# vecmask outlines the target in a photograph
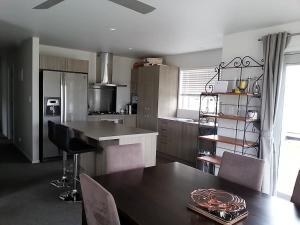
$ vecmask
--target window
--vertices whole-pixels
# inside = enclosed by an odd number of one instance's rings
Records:
[[[295,182],[298,172],[300,168],[299,162],[300,158],[300,125],[299,127],[300,121],[299,115],[300,113],[300,106],[298,103],[298,93],[300,78],[300,57],[298,54],[293,56],[296,60],[298,55],[298,64],[287,64],[285,70],[285,90],[284,97],[282,131],[282,139],[281,143],[279,163],[278,180],[277,190],[279,196],[289,199],[292,194]],[[289,60],[288,56],[286,60]]]
[[[205,69],[182,70],[180,72],[179,95],[179,100],[178,109],[189,110],[199,111],[200,101],[200,94],[205,91],[205,86],[207,83],[216,73],[214,68],[207,68]],[[212,100],[211,98],[210,100],[206,100],[202,106],[206,109],[210,107],[209,105],[213,106],[215,104],[210,104]],[[217,79],[217,75],[212,82],[210,84],[214,85],[214,84]]]

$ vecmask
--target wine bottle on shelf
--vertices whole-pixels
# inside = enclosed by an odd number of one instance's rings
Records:
[[[260,93],[260,87],[257,80],[256,80],[254,84],[253,83],[252,91],[254,95],[259,95]]]
[[[251,87],[250,89],[251,84],[250,86],[251,79],[250,75],[248,78],[248,82],[247,93],[251,93]]]

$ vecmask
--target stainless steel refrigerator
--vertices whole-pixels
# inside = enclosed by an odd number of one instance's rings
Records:
[[[87,120],[87,104],[87,91],[88,81],[87,74],[52,71],[44,70],[40,72],[40,160],[43,161],[47,159],[59,156],[60,154],[57,148],[48,140],[48,120],[50,120],[59,123],[67,121],[80,121]]]

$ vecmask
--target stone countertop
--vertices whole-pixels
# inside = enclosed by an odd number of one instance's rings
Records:
[[[92,139],[100,141],[111,140],[115,140],[127,136],[127,137],[132,136],[154,135],[158,135],[158,132],[151,131],[138,128],[133,128],[127,127],[123,125],[105,121],[75,121],[71,122],[67,122],[63,124],[70,128],[78,131],[84,133],[84,135]]]
[[[198,125],[198,121],[196,121],[192,119],[183,118],[173,117],[159,117],[159,119],[171,120],[174,121],[186,123]],[[200,126],[214,127],[214,123],[213,122],[210,122],[206,123],[201,123]]]
[[[137,116],[137,114],[127,114],[123,113],[125,114],[88,114],[88,116],[92,117],[97,116],[101,117],[110,116],[114,116],[116,117],[121,116],[119,117],[124,116]]]

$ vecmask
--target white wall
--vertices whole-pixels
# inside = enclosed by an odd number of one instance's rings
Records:
[[[262,46],[262,42],[259,42],[258,39],[267,34],[286,31],[292,33],[296,33],[300,32],[300,21],[298,22],[291,23],[275,26],[254,30],[247,31],[239,33],[231,34],[225,36],[223,42],[223,52],[222,57],[223,61],[227,61],[232,58],[236,56],[241,56],[248,55],[260,60],[263,56]],[[300,51],[300,36],[293,36],[286,52],[295,51]]]
[[[32,144],[32,155],[32,162],[39,162],[39,38],[33,36],[32,41]]]
[[[116,110],[119,112],[121,108],[125,109],[124,108],[126,104],[130,103],[130,90],[131,74],[131,70],[133,65],[137,60],[133,58],[117,56],[113,56],[113,69],[112,82],[117,84],[128,85],[125,87],[118,87],[117,90],[117,103]]]
[[[117,99],[117,106],[116,108],[118,112],[120,109],[125,107],[126,104],[130,102],[130,90],[131,70],[133,63],[137,61],[137,59],[126,57],[113,55],[113,71],[112,80],[114,83],[127,85],[127,87],[122,87],[118,88]],[[65,57],[83,60],[89,60],[89,73],[88,75],[89,79],[89,83],[94,83],[96,80],[96,60],[97,54],[96,52],[92,52],[73,49],[64,48],[44,45],[40,45],[40,54],[56,56]]]
[[[8,64],[6,56],[3,54],[4,55],[0,56],[0,85],[1,89],[0,90],[0,110],[1,122],[0,133],[1,133],[5,136],[9,135],[8,134],[8,122],[7,124],[8,118],[8,93],[8,68]]]
[[[13,100],[12,85],[14,74],[16,70],[15,67],[17,63],[16,60],[16,48],[5,48],[0,50],[0,83],[1,87],[0,92],[0,115],[2,120],[0,124],[1,128],[0,129],[0,134],[2,128],[2,132],[9,140],[13,140],[13,108],[12,104]]]
[[[198,69],[204,67],[214,67],[218,65],[221,61],[222,55],[222,49],[213,49],[215,50],[202,51],[190,53],[174,55],[169,55],[164,57],[166,65],[172,65],[177,66],[183,69]]]
[[[39,57],[38,59],[39,51],[39,38],[33,37],[22,42],[18,52],[18,57],[17,74],[14,78],[14,143],[29,160],[34,163],[39,162],[39,144],[38,135],[39,129],[38,112],[39,100],[38,102],[39,90],[38,82],[39,84]]]
[[[0,134],[1,134],[3,129],[2,125],[3,127],[2,112],[3,108],[2,103],[2,97],[3,95],[1,90],[0,92]],[[3,81],[1,80],[3,80],[2,76],[4,75],[2,75],[3,71],[2,73],[3,68],[2,70],[3,64],[2,66],[3,60],[3,56],[0,55],[0,86],[2,90],[2,85]]]
[[[173,65],[178,67],[182,69],[193,69],[206,68],[215,67],[220,64],[222,56],[222,49],[212,49],[214,50],[202,51],[196,52],[183,54],[173,55],[169,55],[164,57],[165,63],[168,65]],[[177,117],[188,118],[189,118],[197,120],[199,116],[199,112],[190,110],[178,109],[177,112]]]
[[[11,86],[11,81],[13,77],[15,61],[15,49],[13,48],[6,48],[0,50],[0,88],[1,86],[0,93],[0,134],[2,129],[2,134],[6,136],[9,140],[13,138],[11,134],[12,134],[12,108],[11,101],[12,103],[11,97],[12,99]]]

